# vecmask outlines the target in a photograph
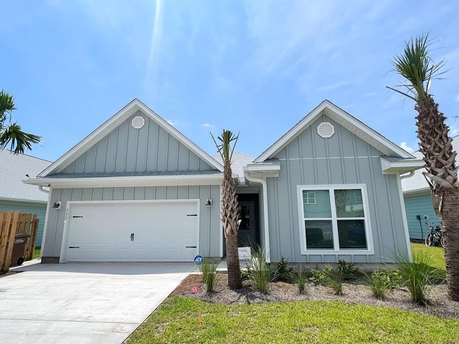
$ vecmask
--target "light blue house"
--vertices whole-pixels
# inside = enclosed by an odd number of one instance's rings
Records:
[[[47,211],[42,262],[95,261],[191,261],[196,254],[224,258],[224,238],[220,217],[222,165],[136,98],[37,176],[24,182],[49,188],[50,196]],[[241,222],[238,240],[241,249],[257,243],[267,251],[266,261],[277,261],[283,256],[291,262],[330,263],[343,259],[357,263],[378,263],[390,261],[398,254],[410,255],[409,240],[400,176],[420,167],[422,162],[326,99],[253,161],[244,155],[234,163]],[[241,128],[241,132],[249,133],[257,128]]]
[[[407,178],[402,179],[402,187],[405,203],[406,214],[410,236],[411,239],[419,240],[424,239],[429,232],[429,226],[435,226],[440,224],[440,221],[433,208],[431,191],[427,182],[422,173],[425,169],[421,169],[414,172],[412,176]],[[459,148],[459,136],[453,137],[453,147],[456,152]],[[421,160],[422,156],[420,152],[413,153],[418,158]]]
[[[22,213],[28,213],[37,214],[39,221],[39,226],[36,241],[35,243],[36,247],[41,247],[42,237],[45,219],[46,207],[48,199],[48,193],[40,191],[38,187],[24,184],[22,181],[27,175],[34,176],[49,166],[51,162],[23,154],[17,155],[13,155],[9,150],[0,150],[0,211],[18,211]]]

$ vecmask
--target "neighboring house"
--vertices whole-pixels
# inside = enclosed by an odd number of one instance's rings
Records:
[[[424,239],[429,232],[429,226],[435,226],[440,224],[440,221],[433,208],[432,201],[432,196],[430,188],[422,172],[426,169],[421,169],[414,172],[413,176],[402,179],[402,187],[405,203],[406,213],[409,231],[411,239]],[[459,136],[453,137],[453,148],[457,153],[459,150]],[[418,159],[422,159],[422,154],[418,152],[413,153]]]
[[[36,241],[35,243],[36,247],[41,247],[42,237],[45,219],[46,207],[48,199],[48,193],[40,191],[38,187],[24,184],[22,181],[27,175],[34,176],[50,165],[51,162],[24,154],[14,155],[8,150],[0,150],[0,211],[18,211],[22,213],[28,213],[37,214],[39,220],[39,224]]]
[[[49,186],[51,192],[44,239],[43,262],[90,261],[190,261],[198,254],[215,257],[224,257],[224,238],[220,217],[220,186],[222,179],[222,165],[193,143],[136,98],[36,177],[26,180],[30,184]],[[423,163],[330,102],[324,101],[273,145],[251,163],[248,157],[236,159],[234,172],[241,211],[239,247],[258,244],[267,251],[267,261],[275,261],[285,256],[290,262],[335,262],[342,259],[358,263],[388,262],[398,254],[410,255],[408,233],[399,176],[420,167]]]

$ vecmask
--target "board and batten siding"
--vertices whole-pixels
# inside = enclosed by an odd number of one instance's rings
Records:
[[[137,112],[118,126],[72,163],[56,173],[61,174],[87,174],[138,173],[208,171],[214,171],[215,169],[182,144],[154,121],[140,111]],[[135,129],[131,124],[132,119],[140,114],[145,120],[145,125],[140,129]]]
[[[428,191],[422,194],[410,195],[404,195],[405,206],[410,238],[415,239],[424,239],[429,232],[429,225],[440,225],[440,221],[433,208],[431,192]],[[416,218],[416,214],[421,216],[421,224],[419,222]],[[428,224],[426,224],[426,220],[424,218],[425,215],[428,216]],[[422,224],[422,232],[421,230],[421,226]]]
[[[11,211],[15,212],[17,211],[21,213],[36,214],[38,219],[39,219],[39,223],[35,243],[35,248],[40,248],[42,243],[42,238],[45,220],[46,207],[45,203],[22,202],[10,201],[0,201],[0,211],[5,211],[9,212]]]
[[[45,242],[42,253],[43,257],[58,257],[60,256],[67,202],[70,201],[77,201],[148,200],[173,200],[200,199],[199,248],[199,253],[204,256],[221,257],[220,249],[222,240],[220,218],[220,186],[216,185],[208,186],[183,186],[149,187],[99,188],[51,189],[50,207],[54,202],[61,201],[61,209],[49,208]],[[213,207],[205,207],[206,201],[210,197],[213,201]]]
[[[399,185],[396,175],[382,175],[380,159],[382,153],[325,115],[322,115],[272,158],[279,159],[281,168],[279,177],[267,178],[270,245],[271,260],[276,261],[283,257],[292,262],[329,263],[336,262],[340,259],[356,263],[372,263],[393,261],[397,254],[406,254],[407,250]],[[343,253],[317,254],[311,253],[307,255],[301,255],[300,228],[304,227],[299,223],[297,185],[320,185],[322,184],[366,184],[373,242],[374,254],[365,253],[352,255]],[[330,122],[335,128],[335,134],[326,140],[317,134],[317,126],[322,122]]]

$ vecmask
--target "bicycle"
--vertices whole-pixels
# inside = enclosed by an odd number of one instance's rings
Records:
[[[444,238],[443,238],[440,226],[435,226],[431,225],[433,226],[429,226],[430,230],[430,233],[426,236],[425,241],[425,245],[429,247],[436,246],[438,246],[443,247],[444,245]]]

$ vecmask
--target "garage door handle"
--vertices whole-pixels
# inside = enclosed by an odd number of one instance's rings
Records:
[[[78,246],[69,246],[69,248],[81,248]]]
[[[187,214],[187,216],[190,216],[197,217],[197,214]]]
[[[186,248],[197,248],[197,246],[191,246],[193,245],[189,246],[186,246]]]

